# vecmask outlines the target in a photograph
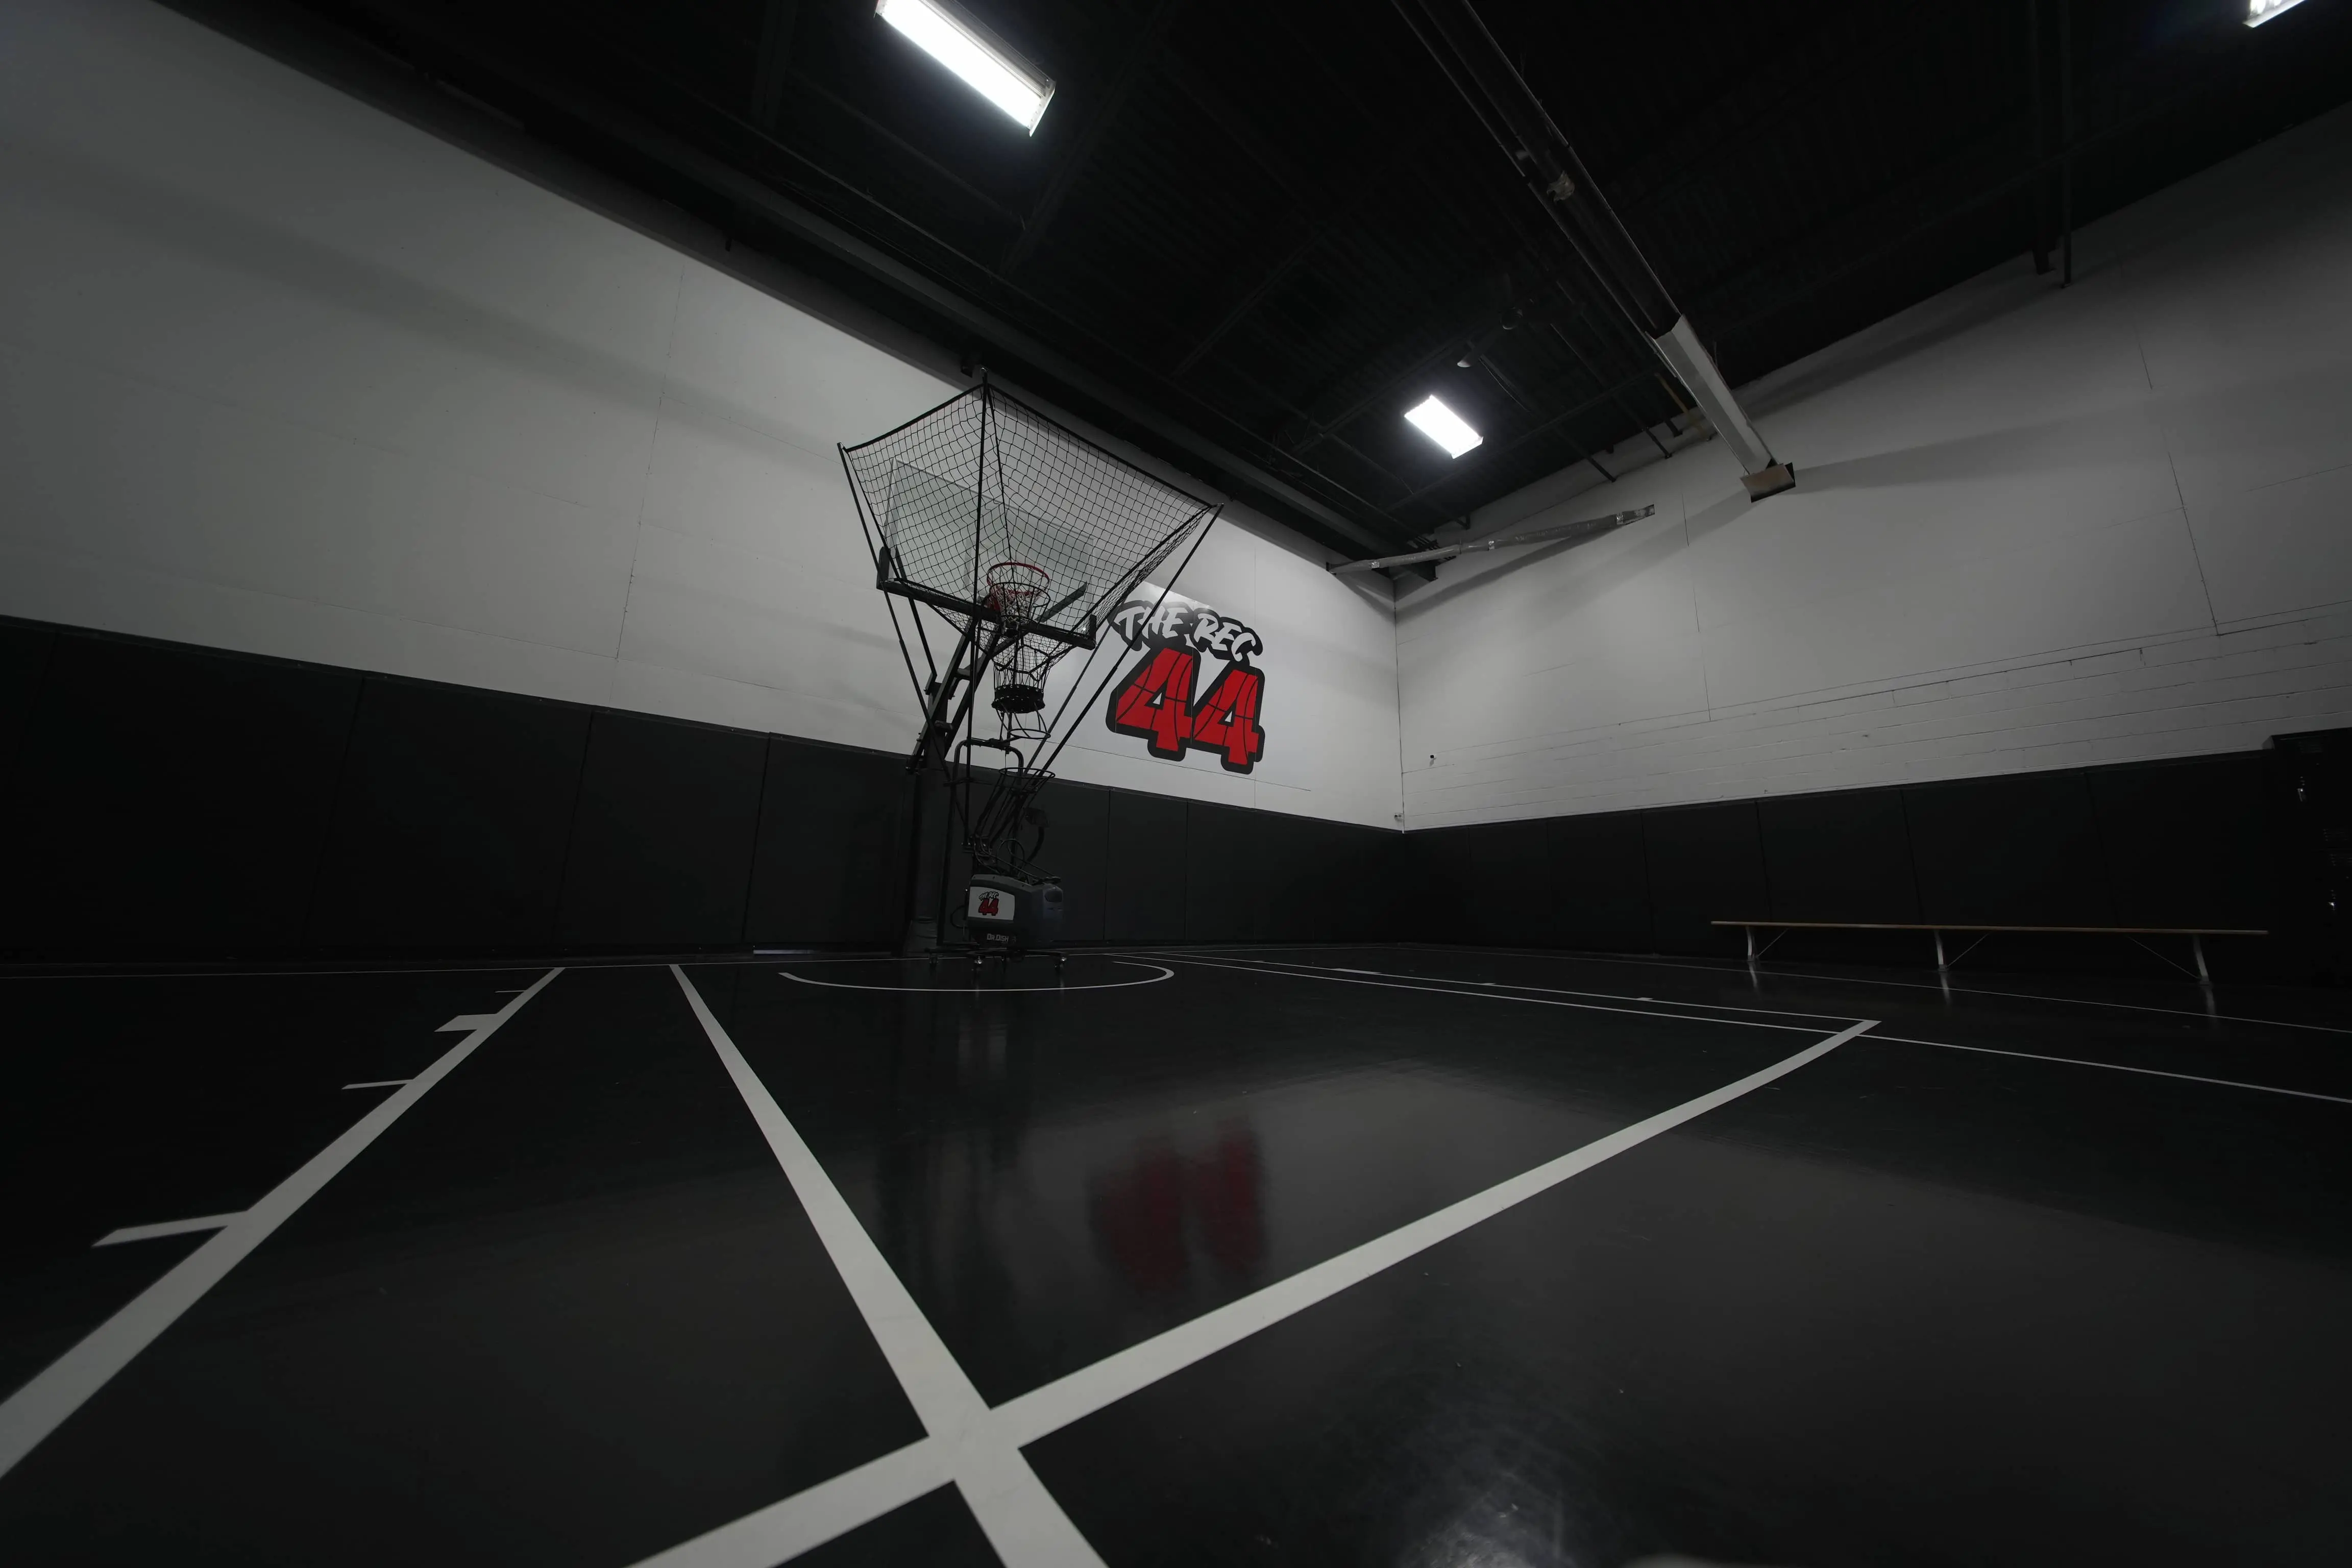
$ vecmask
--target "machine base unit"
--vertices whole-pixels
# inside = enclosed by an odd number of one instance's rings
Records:
[[[982,948],[1024,952],[1053,947],[1059,942],[1065,893],[1056,879],[1032,880],[999,873],[974,873],[966,890],[965,921],[972,941]]]

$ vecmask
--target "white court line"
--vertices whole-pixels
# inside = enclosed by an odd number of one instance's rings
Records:
[[[1773,968],[1760,972],[1775,978],[1806,978],[1838,984],[1866,984],[2041,1001],[2057,1004],[2140,1011],[2201,1019],[2215,1019],[2317,1032],[2352,1034],[2352,1027],[2304,1023],[2277,1019],[2091,998],[2067,997],[1937,983],[1909,982],[1864,976],[1825,974]],[[1690,969],[1717,973],[1746,973],[1745,966],[1732,962],[1703,963],[1624,955],[1556,952],[1535,950],[1493,949],[1454,949],[1425,944],[1405,944],[1437,952],[1467,951],[1500,952],[1514,956],[1591,963],[1619,963]]]
[[[1104,1568],[1102,1562],[1019,1452],[814,1155],[680,967],[671,971],[763,1135],[929,1436],[942,1448],[946,1468],[999,1556],[1011,1568]],[[844,1530],[864,1521],[847,1518]]]
[[[1016,1443],[1033,1442],[1549,1189],[1621,1153],[1789,1074],[1873,1027],[1874,1020],[1861,1020],[1780,1062],[1598,1140],[1389,1233],[1008,1402],[994,1412]]]
[[[981,1446],[993,1468],[1009,1458],[1034,1492],[1023,1499],[1048,1508],[1091,1563],[1098,1562],[1019,1454],[1018,1449],[1642,1143],[1792,1072],[1874,1026],[1864,1019],[1763,1069],[1601,1139],[1055,1381],[989,1410],[763,1085],[681,971],[680,985],[773,1150],[932,1436],[637,1563],[634,1568],[770,1568],[912,1500],[936,1484],[919,1451],[935,1442],[969,1501],[974,1495],[959,1467],[958,1444]],[[975,1501],[973,1510],[1012,1568],[1060,1560],[1007,1549]],[[928,1405],[940,1405],[943,1422],[936,1426]]]
[[[630,1568],[772,1568],[952,1481],[947,1447],[929,1436],[633,1564]]]
[[[1874,1031],[1872,1040],[1915,1044],[1940,1048],[1993,1054],[2055,1063],[2090,1067],[2344,1104],[2352,1104],[2352,1099],[2241,1080],[2231,1080],[2116,1063],[2038,1053],[1888,1036]],[[1499,985],[1489,991],[1485,982],[1457,982],[1454,984],[1477,987],[1454,993],[1470,996],[1491,995],[1506,988]],[[1255,973],[1286,973],[1289,970],[1260,967]],[[1338,973],[1356,974],[1379,973],[1382,972],[1343,970]],[[1516,989],[1546,990],[1541,987],[1512,987]],[[1177,962],[1208,962],[1179,958]],[[1570,994],[1608,994],[1578,992]],[[1230,967],[1246,967],[1237,962]],[[1700,1021],[1738,1022],[1734,1020],[1706,1020]],[[1780,1010],[1753,1009],[1769,1013]],[[1268,963],[1285,961],[1265,961]]]
[[[1282,973],[1300,969],[1322,973],[1371,976],[1443,985],[1486,988],[1507,991],[1536,991],[1543,994],[1654,1003],[1663,1005],[1843,1022],[1852,1016],[1834,1013],[1743,1006],[1735,1005],[1675,1000],[1497,981],[1455,979],[1451,977],[1401,974],[1391,972],[1307,963],[1302,961],[1232,957],[1229,962],[1279,966],[1270,972]]]
[[[1471,997],[1737,1026],[1756,1027],[1811,1034],[1817,1030],[1801,1025],[1769,1023],[1755,1019],[1723,1017],[1688,1012],[1668,1012],[1516,994],[1499,986],[1466,985],[1460,982],[1426,984],[1364,979],[1318,970],[1304,972],[1265,965],[1171,954],[1173,962],[1269,975]]]
[[[2231,1080],[2116,1063],[2007,1049],[1873,1034],[1873,1039],[1925,1046],[1937,1048],[1996,1055],[2067,1065],[2074,1065],[2257,1091],[2347,1105],[2352,1105],[2352,1098],[2318,1093],[2239,1080]]]
[[[0,1404],[0,1475],[5,1475],[208,1291],[429,1090],[562,971],[551,969],[398,1091],[387,1097],[309,1162]]]
[[[344,1084],[341,1089],[345,1090],[403,1087],[413,1080],[406,1079],[400,1079],[367,1080]]]
[[[1113,959],[1127,966],[1155,969],[1160,973],[1149,979],[1118,982],[1034,986],[925,986],[874,985],[824,981],[794,974],[784,969],[777,972],[784,977],[807,985],[833,988],[899,993],[921,993],[956,994],[976,994],[1052,993],[1131,987],[1172,980],[1174,972],[1164,965]]]
[[[220,1229],[242,1216],[238,1212],[117,1228],[110,1232],[92,1244],[93,1247],[117,1245],[148,1239]]]
[[[435,1032],[451,1032],[470,1033],[489,1025],[499,1016],[491,1014],[468,1014],[453,1016]]]

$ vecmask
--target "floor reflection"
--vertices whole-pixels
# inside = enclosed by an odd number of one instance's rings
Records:
[[[1190,1154],[1164,1139],[1146,1140],[1124,1163],[1096,1173],[1089,1183],[1093,1232],[1102,1252],[1138,1295],[1164,1298],[1184,1289],[1191,1279],[1196,1255],[1225,1282],[1253,1284],[1265,1260],[1266,1248],[1260,1151],[1255,1131],[1236,1119],[1222,1125],[1207,1151]]]

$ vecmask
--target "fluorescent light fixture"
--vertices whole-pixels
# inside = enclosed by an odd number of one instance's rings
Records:
[[[1407,410],[1404,416],[1426,436],[1456,458],[1479,446],[1484,437],[1433,395],[1413,408]]]
[[[1054,84],[1000,42],[988,30],[943,0],[877,0],[876,14],[1033,134],[1054,93]]]
[[[2301,3],[2301,0],[2248,0],[2247,16],[2245,25],[2250,27],[2257,26]]]

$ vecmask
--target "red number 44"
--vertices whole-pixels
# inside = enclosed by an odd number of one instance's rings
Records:
[[[1190,749],[1219,752],[1221,766],[1231,772],[1248,773],[1264,750],[1265,733],[1258,721],[1264,683],[1261,671],[1237,664],[1229,665],[1196,702],[1192,696],[1199,665],[1196,655],[1185,648],[1158,648],[1146,656],[1112,694],[1106,721],[1113,731],[1147,739],[1151,754],[1173,761]]]

